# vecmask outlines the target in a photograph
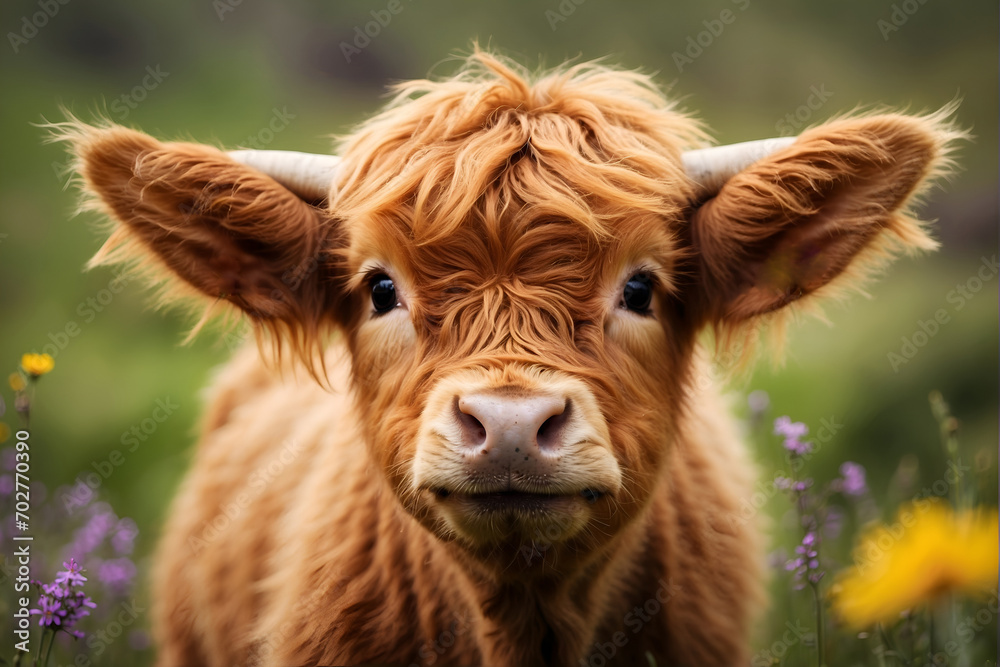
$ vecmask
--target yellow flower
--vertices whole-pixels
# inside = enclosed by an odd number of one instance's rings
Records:
[[[15,372],[10,374],[8,379],[10,387],[16,392],[22,391],[27,387],[23,375],[19,372]]]
[[[881,525],[867,531],[856,548],[854,555],[855,566],[840,574],[831,591],[834,609],[847,624],[858,629],[880,622],[889,622],[898,618],[901,612],[950,592],[978,595],[997,587],[1000,556],[998,545],[998,515],[996,509],[980,509],[956,513],[943,503],[924,501],[901,508],[896,522],[890,526]]]
[[[54,361],[51,355],[47,354],[35,354],[29,353],[23,355],[21,361],[21,368],[34,378],[36,378],[49,372],[54,368]]]

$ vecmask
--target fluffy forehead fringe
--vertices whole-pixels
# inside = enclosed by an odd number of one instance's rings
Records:
[[[613,223],[643,213],[670,217],[691,194],[680,163],[682,151],[706,144],[707,138],[699,123],[676,109],[647,75],[590,62],[534,73],[502,57],[476,49],[453,76],[442,81],[418,80],[397,84],[389,105],[342,140],[337,152],[344,158],[337,195],[331,205],[339,218],[366,222],[388,217],[407,226],[407,235],[419,244],[432,243],[454,233],[473,213],[485,220],[501,217],[501,211],[482,211],[483,195],[492,189],[501,193],[488,199],[505,210],[530,205],[534,217],[578,221],[597,237],[610,237]]]

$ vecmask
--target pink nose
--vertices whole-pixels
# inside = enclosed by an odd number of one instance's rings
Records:
[[[489,459],[492,466],[523,469],[527,468],[550,467],[541,460],[557,460],[571,412],[571,404],[566,398],[546,395],[517,397],[489,394],[475,394],[458,398],[455,403],[455,416],[461,427],[462,445],[468,454]]]

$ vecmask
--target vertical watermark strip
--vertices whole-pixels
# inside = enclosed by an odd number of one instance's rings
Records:
[[[30,543],[34,538],[27,534],[16,534],[12,539],[20,543],[14,551],[14,558],[17,562],[17,571],[15,579],[15,592],[21,594],[17,599],[16,610],[13,615],[14,619],[14,634],[18,641],[14,645],[15,650],[30,653],[30,599],[27,595],[31,579],[30,563],[31,559]],[[16,434],[15,497],[15,528],[23,533],[28,533],[30,520],[30,446],[29,441],[30,435],[27,430],[20,430]]]

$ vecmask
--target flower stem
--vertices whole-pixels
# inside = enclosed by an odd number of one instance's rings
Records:
[[[939,391],[932,391],[929,397],[932,412],[939,426],[940,436],[944,451],[950,463],[960,470],[958,434],[959,425],[958,421],[952,414],[949,406]],[[962,474],[957,474],[956,479],[949,489],[949,496],[953,506],[958,509],[966,508],[971,506],[971,500],[967,497]]]
[[[894,645],[885,629],[884,625],[881,622],[877,623],[877,627],[883,642],[887,649],[886,654],[896,658],[903,664],[908,667],[910,666],[910,662]]]
[[[42,632],[38,646],[37,645],[36,656],[34,662],[35,665],[39,665],[41,657],[42,652],[42,648],[45,642],[46,636],[48,632],[48,628],[44,628]]]
[[[40,667],[47,667],[54,643],[57,631],[52,630],[50,633],[49,642],[44,655],[43,660]]]
[[[823,605],[818,583],[810,583],[814,594],[816,625],[816,638],[817,660],[818,667],[824,667],[825,663],[824,656],[824,636]]]
[[[935,608],[931,605],[928,609],[928,624],[929,646],[929,651],[932,658],[936,654],[935,645]]]

